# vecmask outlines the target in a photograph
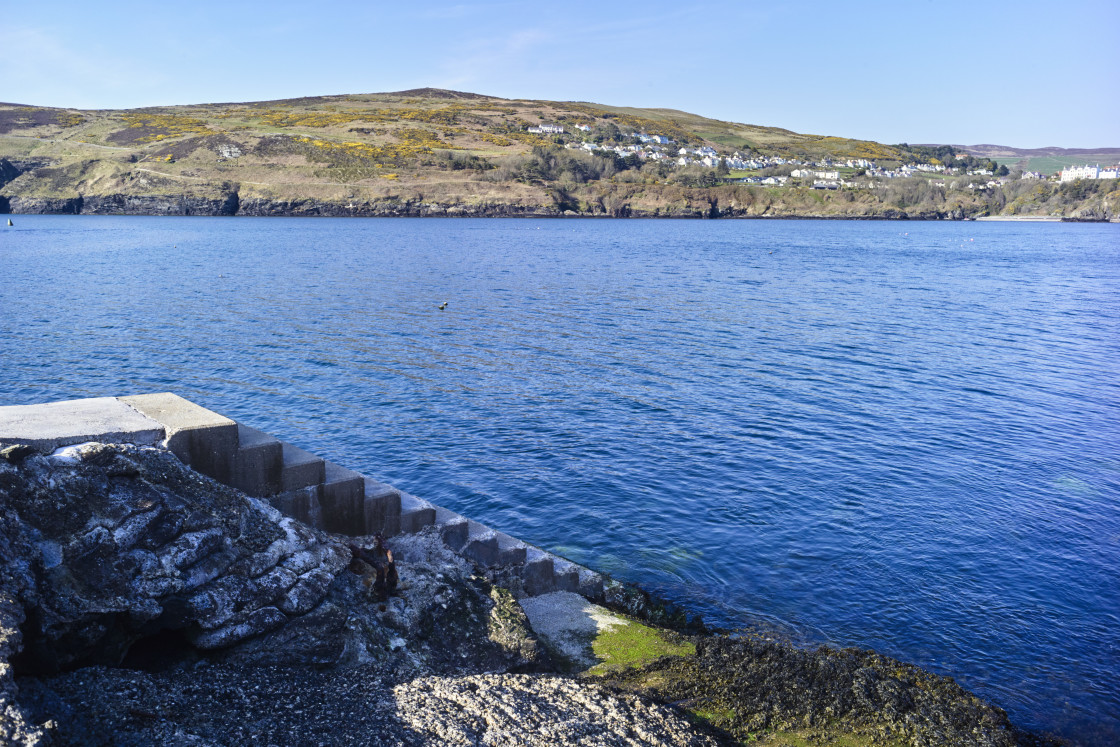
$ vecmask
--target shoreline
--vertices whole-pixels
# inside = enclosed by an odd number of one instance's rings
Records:
[[[36,599],[0,609],[0,630],[25,617],[20,636],[0,638],[0,700],[19,708],[19,692],[29,692],[32,728],[67,700],[80,723],[88,697],[114,717],[89,729],[119,729],[119,717],[150,738],[155,724],[112,689],[145,690],[143,712],[185,728],[227,723],[225,713],[195,713],[189,684],[215,676],[227,686],[264,689],[268,698],[283,698],[263,667],[284,664],[335,672],[343,677],[355,667],[399,691],[421,677],[435,677],[427,688],[521,688],[519,697],[563,711],[582,698],[641,698],[691,719],[694,730],[684,743],[679,722],[658,745],[749,739],[762,732],[773,745],[801,744],[841,736],[896,747],[918,740],[1005,746],[1043,743],[1012,725],[1005,713],[945,677],[869,650],[796,645],[768,631],[711,631],[682,608],[418,499],[328,463],[324,484],[267,497],[277,488],[311,480],[316,457],[173,395],[146,395],[0,408],[0,480],[9,513],[0,529],[5,565],[24,569],[1,584],[6,599]],[[346,568],[348,543],[370,544],[373,531],[385,530],[402,563],[403,595],[377,607]],[[167,561],[135,565],[136,547],[147,553],[186,554],[183,590],[167,580]],[[186,524],[170,521],[183,501],[209,513]],[[285,476],[276,484],[263,467],[270,455],[284,456]],[[404,732],[428,727],[397,700]],[[662,723],[669,715],[637,709],[626,717]],[[332,684],[312,684],[312,693],[326,695]],[[107,614],[92,640],[87,626]],[[75,601],[90,612],[71,620]],[[90,692],[90,681],[104,683],[106,693]],[[100,563],[91,566],[82,560],[92,549]],[[60,525],[58,511],[79,513]],[[478,675],[495,671],[499,679],[479,681]],[[564,694],[545,687],[563,680]],[[532,671],[537,680],[508,679]],[[347,489],[361,478],[364,491]],[[134,590],[121,598],[121,583]]]
[[[185,209],[178,211],[85,211],[79,206],[61,205],[54,208],[35,211],[13,211],[0,209],[0,215],[13,216],[59,215],[123,217],[309,218],[392,218],[415,219],[419,218],[536,219],[562,220],[567,219],[626,220],[760,220],[764,221],[795,220],[852,221],[1068,223],[1120,223],[1120,217],[1106,218],[1089,218],[1062,216],[991,216],[957,217],[946,214],[909,214],[904,211],[889,215],[781,214],[752,214],[731,212],[709,215],[692,212],[672,213],[649,213],[634,211],[624,215],[591,212],[583,213],[516,208],[512,206],[486,206],[479,209],[417,207],[393,210],[353,211],[315,208],[297,211],[228,212]]]

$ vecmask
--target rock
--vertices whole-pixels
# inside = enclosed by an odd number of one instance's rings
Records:
[[[478,675],[459,678],[422,678],[393,688],[400,720],[430,744],[474,745],[479,744],[516,745],[547,747],[554,745],[682,746],[687,745],[718,745],[715,739],[699,732],[679,713],[629,694],[611,694],[595,686],[556,676],[502,675]]]
[[[867,650],[821,648],[806,651],[781,641],[759,637],[708,636],[698,640],[695,656],[668,658],[602,679],[616,688],[636,688],[663,701],[688,702],[690,709],[720,715],[714,723],[739,740],[760,732],[826,727],[865,738],[869,734],[903,736],[908,744],[971,747],[1008,747],[1019,744],[1048,744],[1016,729],[1002,710],[979,699],[948,679]]]
[[[266,632],[310,610],[325,597],[328,584],[349,560],[344,545],[280,515],[273,508],[192,472],[166,451],[144,447],[92,444],[68,449],[65,458],[30,457],[19,466],[0,467],[0,487],[5,507],[16,517],[5,529],[9,542],[34,543],[36,551],[2,559],[4,563],[28,562],[31,577],[21,595],[29,612],[22,649],[14,661],[22,671],[54,672],[84,662],[118,664],[135,641],[163,630],[181,631],[201,649],[225,647]],[[299,575],[283,566],[297,556],[300,560]]]
[[[0,449],[0,458],[13,464],[19,464],[26,458],[34,453],[34,449],[25,444],[15,444]]]

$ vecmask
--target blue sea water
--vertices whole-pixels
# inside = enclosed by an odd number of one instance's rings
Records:
[[[0,230],[0,405],[170,390],[317,453],[542,546],[657,591],[723,626],[769,625],[804,643],[865,646],[943,673],[1008,710],[1014,722],[1090,745],[1120,744],[1120,227],[1112,225],[786,221],[263,219],[14,216],[15,227]]]

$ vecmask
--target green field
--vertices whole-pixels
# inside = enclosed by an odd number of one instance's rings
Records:
[[[1025,170],[1037,171],[1046,174],[1056,173],[1067,167],[1098,164],[1102,167],[1114,165],[1117,159],[1115,155],[1106,153],[1072,156],[1052,156],[1034,157],[1025,159],[1016,157],[995,157],[990,159],[1001,165],[1006,165],[1010,168],[1021,165]]]

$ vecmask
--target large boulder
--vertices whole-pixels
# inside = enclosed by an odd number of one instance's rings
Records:
[[[22,649],[12,658],[22,672],[51,672],[86,664],[118,664],[135,641],[162,631],[177,631],[197,649],[222,648],[280,627],[318,607],[336,575],[350,562],[345,545],[280,514],[268,505],[192,472],[166,451],[151,448],[94,444],[70,447],[50,456],[30,456],[17,465],[0,460],[0,497],[8,520],[0,525],[0,561],[6,569],[2,590],[28,617],[22,624]]]

